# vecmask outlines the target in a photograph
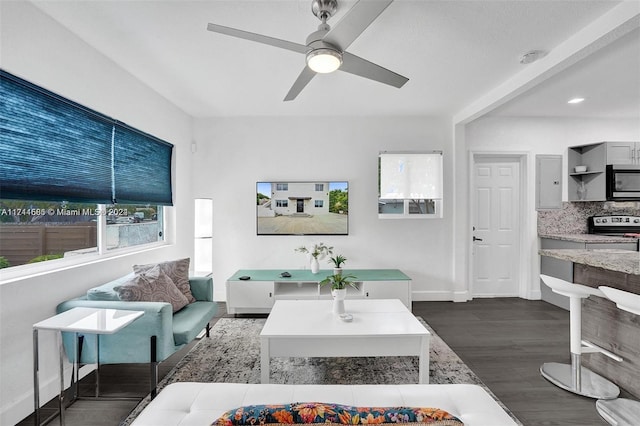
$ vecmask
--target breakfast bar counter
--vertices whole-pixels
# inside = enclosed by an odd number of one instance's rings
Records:
[[[592,243],[600,244],[621,243],[632,243],[636,240],[628,237],[582,233],[539,233],[538,237],[543,238],[566,241],[591,244]]]
[[[618,272],[622,272],[627,274],[640,275],[640,253],[635,251],[615,249],[543,249],[538,252],[542,256],[546,256],[558,259]]]
[[[607,298],[591,297],[583,300],[582,311],[582,334],[583,338],[622,357],[624,361],[618,362],[599,354],[591,354],[583,356],[582,363],[593,371],[609,379],[636,398],[640,398],[640,335],[639,316],[619,309]],[[543,249],[538,252],[542,256],[573,262],[573,282],[591,287],[607,286],[640,295],[640,253],[636,251],[613,249]]]

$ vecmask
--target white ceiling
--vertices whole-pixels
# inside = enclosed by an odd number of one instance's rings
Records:
[[[304,66],[304,55],[206,31],[209,22],[305,44],[306,36],[315,30],[320,21],[310,12],[311,0],[196,1],[61,0],[33,2],[42,10],[85,41],[192,116],[323,115],[451,116],[524,69],[517,59],[531,49],[551,50],[619,3],[615,1],[568,0],[490,1],[431,0],[427,1],[395,0],[347,50],[411,79],[403,88],[398,89],[342,72],[316,76],[293,102],[281,101]],[[500,115],[580,114],[639,117],[640,99],[640,33],[635,31],[614,44],[609,51],[595,54],[496,111]],[[601,98],[599,104],[586,102],[568,112],[558,109],[557,101],[564,109],[567,95],[576,93],[592,100]],[[355,1],[339,1],[339,11],[328,23],[335,25]]]
[[[596,52],[557,75],[491,112],[490,115],[511,116],[543,116],[566,117],[607,118],[633,118],[640,119],[640,29],[636,29],[607,47]],[[584,102],[577,104],[567,104],[568,100],[578,97],[585,98]]]

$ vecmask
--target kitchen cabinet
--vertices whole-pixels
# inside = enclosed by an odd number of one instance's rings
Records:
[[[568,282],[573,282],[573,266],[572,262],[545,256],[541,256],[540,261],[540,273],[546,275],[564,280]],[[567,310],[569,309],[569,298],[555,293],[546,285],[540,279],[540,287],[542,300]],[[585,243],[576,242],[542,238],[540,249],[584,249]]]
[[[640,142],[602,142],[570,147],[568,149],[568,157],[567,161],[569,178],[567,186],[568,194],[568,201],[606,201],[606,165],[610,164],[625,165],[640,165]],[[575,171],[575,166],[586,166],[586,171]]]
[[[536,210],[562,209],[562,155],[536,155]]]
[[[607,144],[603,142],[593,144],[569,147],[567,160],[569,175],[567,187],[569,201],[606,201],[606,168]],[[575,171],[575,166],[586,166],[586,171],[580,172]]]
[[[627,165],[640,165],[640,142],[606,142],[606,164]]]

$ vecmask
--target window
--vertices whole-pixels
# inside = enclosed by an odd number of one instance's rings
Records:
[[[276,200],[276,207],[288,207],[288,200]]]
[[[163,240],[162,206],[134,205],[105,205],[85,203],[51,202],[32,200],[14,200],[0,199],[0,237],[2,241],[0,248],[0,267],[10,267],[88,254],[96,254],[110,250],[152,243]],[[106,233],[101,240],[98,236],[97,227],[103,219],[106,223]]]
[[[323,200],[315,200],[315,207],[318,208],[322,208],[323,206]]]
[[[194,200],[194,250],[193,269],[199,274],[205,275],[209,273],[213,270],[213,200],[198,198]]]
[[[172,145],[6,72],[0,69],[0,158],[0,179],[3,197],[0,201],[0,231],[4,242],[0,247],[0,267],[15,266],[27,263],[87,253],[104,253],[108,250],[139,245],[162,240],[162,205],[172,205],[171,170]],[[99,233],[102,224],[106,226],[106,234]]]
[[[276,186],[276,190],[281,191],[288,191],[288,183],[277,183]]]
[[[11,200],[1,199],[0,204],[0,237],[3,241],[0,245],[0,260],[3,267],[10,267],[56,259],[84,253],[97,253],[97,205],[61,202],[49,202],[25,200]]]
[[[320,184],[316,183],[315,186],[315,191],[324,191],[324,184]]]
[[[434,216],[437,211],[437,200],[428,200],[412,199],[408,200],[388,199],[379,199],[378,206],[378,211],[379,215],[398,215],[405,216],[410,215],[429,215]]]
[[[420,153],[384,152],[379,155],[379,191],[378,210],[379,218],[442,218],[442,200],[443,172],[442,151]]]
[[[158,242],[163,240],[162,223],[162,210],[161,206],[140,205],[130,205],[118,204],[116,205],[105,205],[103,213],[107,222],[106,245],[107,250],[112,250],[121,248]]]

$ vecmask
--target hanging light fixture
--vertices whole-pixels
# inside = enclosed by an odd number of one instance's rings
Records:
[[[335,71],[342,65],[342,54],[337,50],[325,47],[314,49],[307,53],[306,60],[308,67],[317,73],[330,73]]]

